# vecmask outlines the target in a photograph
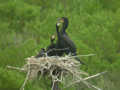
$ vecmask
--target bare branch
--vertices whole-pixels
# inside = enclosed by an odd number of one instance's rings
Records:
[[[107,71],[99,73],[98,73],[95,75],[90,76],[83,79],[83,80],[87,80],[92,78],[97,77],[103,74],[107,73]]]
[[[8,69],[12,69],[21,71],[22,72],[26,71],[24,69],[24,68],[15,67],[11,66],[7,66]]]
[[[20,89],[20,90],[24,90],[25,85],[27,82],[29,78],[30,72],[30,64],[28,62],[28,67],[29,65],[28,69],[29,67],[28,72],[26,78],[21,88]]]
[[[70,87],[70,86],[80,82],[83,80],[85,81],[86,80],[91,79],[95,77],[97,77],[101,75],[106,73],[107,71],[99,73],[98,73],[94,75],[84,78],[81,80],[82,79],[77,80],[74,82],[73,82],[65,87],[65,88]],[[95,86],[91,86],[94,87],[95,89]],[[87,85],[88,85],[88,84],[87,83]],[[97,88],[97,87],[96,86],[96,88]]]

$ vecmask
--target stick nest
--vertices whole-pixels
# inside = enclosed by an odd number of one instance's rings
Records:
[[[90,88],[92,88],[90,87],[94,88],[98,90],[102,90],[101,89],[93,85],[86,81],[87,80],[94,77],[98,76],[104,73],[104,72],[96,74],[96,75],[89,76],[88,73],[85,72],[80,69],[81,65],[80,62],[74,59],[74,56],[73,56],[57,57],[59,56],[45,57],[36,58],[33,56],[31,57],[30,57],[26,59],[26,63],[22,68],[16,67],[8,66],[8,68],[15,69],[16,69],[23,72],[27,72],[26,78],[21,88],[21,90],[24,90],[24,87],[27,81],[28,80],[32,80],[37,78],[38,77],[44,76],[46,75],[50,77],[54,85],[54,82],[59,82],[64,84],[67,83],[65,88],[80,82],[84,83],[84,84]],[[67,82],[66,79],[68,77],[70,77],[70,82]]]

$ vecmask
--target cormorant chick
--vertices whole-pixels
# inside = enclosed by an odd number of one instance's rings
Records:
[[[44,48],[41,48],[40,52],[34,57],[37,58],[45,56],[46,51],[45,50]]]
[[[52,35],[50,39],[50,44],[46,49],[46,50],[43,48],[41,48],[40,53],[39,51],[38,55],[34,56],[37,58],[45,56],[45,54],[48,56],[56,56],[57,54],[56,48],[56,44],[54,43],[55,39],[55,35]]]
[[[46,52],[48,56],[55,56],[57,54],[55,50],[56,48],[56,44],[54,43],[55,39],[55,35],[52,35],[50,39],[51,43],[48,47],[47,46]]]

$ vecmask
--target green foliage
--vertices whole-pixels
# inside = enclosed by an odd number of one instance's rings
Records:
[[[8,70],[4,68],[0,68],[0,77],[1,75],[0,82],[0,88],[4,90],[18,90],[23,82],[23,75],[20,75],[20,73],[14,71],[14,74],[12,71],[8,71]],[[13,76],[14,76],[14,77],[13,78]],[[19,78],[19,79],[18,80],[18,78]]]
[[[35,55],[39,52],[40,48],[44,48],[48,46],[50,42],[49,38],[52,34],[56,34],[55,31],[55,25],[57,17],[61,17],[65,16],[69,18],[69,26],[67,31],[72,40],[75,42],[78,50],[78,54],[86,54],[93,53],[97,56],[85,57],[80,58],[88,65],[81,68],[91,74],[93,74],[107,70],[112,73],[108,73],[109,77],[106,79],[107,76],[99,78],[99,83],[97,79],[92,82],[100,87],[105,90],[117,90],[120,88],[118,84],[120,84],[119,79],[119,73],[117,73],[120,68],[120,21],[120,0],[50,0],[0,0],[0,63],[1,61],[0,68],[0,88],[8,88],[12,90],[15,88],[19,89],[24,80],[25,76],[19,72],[13,71],[9,71],[6,69],[6,65],[18,66],[22,66],[25,62],[25,58]],[[50,82],[46,83],[42,83],[50,80],[43,80],[43,79],[33,84],[33,82],[28,84],[25,88],[27,90],[42,90],[46,89],[46,90],[50,89]],[[66,90],[75,90],[76,86],[72,88],[63,89]],[[81,86],[81,90],[88,90],[83,87],[83,89]],[[62,89],[64,85],[61,85]],[[117,85],[117,87],[114,86]]]

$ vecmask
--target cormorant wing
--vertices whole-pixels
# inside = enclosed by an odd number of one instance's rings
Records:
[[[69,35],[64,34],[63,37],[63,39],[67,45],[71,48],[76,50],[76,47],[74,43],[68,36]]]

